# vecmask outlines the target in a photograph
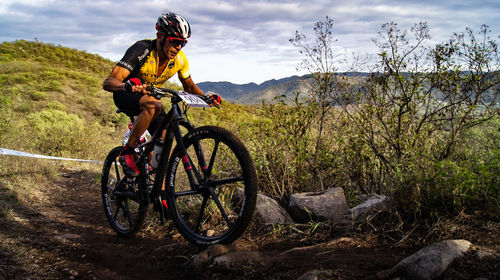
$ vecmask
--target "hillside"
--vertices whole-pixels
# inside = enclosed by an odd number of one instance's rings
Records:
[[[0,43],[0,84],[2,91],[0,98],[0,116],[1,124],[0,147],[60,156],[72,153],[74,156],[91,157],[101,154],[99,147],[106,147],[105,140],[109,137],[102,136],[103,143],[89,143],[89,149],[81,146],[86,144],[90,132],[100,135],[113,135],[115,128],[126,121],[124,117],[116,114],[111,94],[101,89],[102,82],[112,68],[114,63],[97,55],[64,47],[38,42],[19,41]]]
[[[124,131],[129,120],[124,114],[117,114],[111,93],[102,90],[102,83],[116,63],[97,55],[61,46],[34,41],[19,40],[12,42],[3,42],[0,46],[0,86],[2,90],[0,97],[0,147],[55,156],[68,156],[84,158],[103,158],[109,149],[117,144]]]
[[[203,82],[198,84],[199,87],[206,92],[213,92],[221,95],[226,100],[232,102],[244,104],[259,104],[263,98],[269,100],[277,96],[283,95],[290,96],[294,96],[297,91],[305,92],[310,87],[312,75],[305,75],[303,76],[293,76],[276,80],[274,79],[266,81],[260,84],[253,83],[243,84],[236,84],[228,82]]]
[[[228,82],[203,82],[198,84],[201,89],[207,92],[213,92],[221,95],[227,101],[243,104],[260,104],[262,100],[271,100],[278,96],[285,96],[289,100],[293,100],[293,99],[298,91],[307,96],[311,91],[314,82],[311,74],[300,76],[293,76],[276,80],[274,79],[266,81],[260,84],[251,83],[245,84],[235,84]],[[346,73],[341,73],[341,75],[345,75],[349,77],[366,77],[369,73],[355,72],[350,72]]]

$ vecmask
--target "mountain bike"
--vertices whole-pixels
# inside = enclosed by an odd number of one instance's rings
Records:
[[[160,120],[160,124],[149,140],[137,146],[138,157],[136,163],[140,172],[139,177],[126,177],[119,164],[118,158],[123,146],[116,147],[110,151],[105,160],[102,173],[101,184],[103,204],[106,216],[111,226],[119,236],[128,237],[140,230],[147,216],[151,203],[160,213],[161,221],[167,215],[172,219],[176,227],[185,239],[197,246],[204,247],[218,243],[229,244],[241,236],[251,221],[255,207],[257,194],[257,178],[252,159],[246,148],[236,136],[224,128],[213,126],[204,126],[196,128],[189,122],[186,112],[191,107],[211,107],[208,102],[212,99],[164,88],[148,87],[149,95],[159,99],[169,96],[172,106],[167,115]]]

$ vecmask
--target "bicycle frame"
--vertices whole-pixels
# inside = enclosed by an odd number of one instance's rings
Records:
[[[172,103],[172,107],[165,117],[161,120],[160,124],[149,141],[139,146],[139,148],[145,147],[145,150],[141,154],[138,161],[141,169],[141,173],[145,174],[147,167],[146,163],[149,161],[149,154],[154,150],[154,145],[162,136],[164,129],[166,131],[163,148],[160,157],[159,166],[165,166],[168,160],[173,147],[174,137],[178,147],[182,152],[182,160],[189,179],[192,191],[197,187],[194,176],[196,176],[199,182],[203,179],[201,177],[195,166],[191,165],[190,160],[187,155],[187,153],[182,140],[182,136],[180,128],[181,123],[190,131],[195,127],[186,120],[179,104],[183,100],[177,96],[175,92],[172,92],[171,103]],[[160,195],[164,180],[155,180],[150,197],[156,197]],[[201,149],[198,143],[196,147],[196,151],[201,168],[204,173],[207,169],[206,163]],[[146,176],[141,176],[141,185],[146,187]],[[157,178],[160,178],[164,176],[164,170],[159,170],[157,173]]]

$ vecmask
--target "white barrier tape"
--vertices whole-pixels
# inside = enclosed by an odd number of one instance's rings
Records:
[[[18,156],[25,157],[40,158],[44,159],[65,160],[74,161],[85,162],[89,162],[102,164],[103,162],[104,161],[84,160],[82,159],[64,158],[49,156],[34,154],[18,151],[8,149],[0,148],[0,155]]]

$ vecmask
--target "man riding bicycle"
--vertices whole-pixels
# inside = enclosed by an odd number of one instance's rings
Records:
[[[153,40],[142,40],[137,42],[128,49],[123,57],[114,68],[103,84],[104,89],[113,93],[113,98],[116,106],[123,112],[130,116],[137,116],[125,147],[121,153],[119,159],[125,173],[129,176],[134,177],[140,175],[136,164],[135,148],[139,138],[147,129],[152,133],[159,124],[158,117],[165,114],[161,101],[147,94],[146,86],[160,86],[177,73],[185,92],[200,95],[206,95],[193,81],[189,72],[189,66],[186,56],[182,50],[191,34],[190,26],[186,19],[172,12],[162,13],[156,22],[157,38]],[[220,104],[220,98],[214,95],[215,102]]]

